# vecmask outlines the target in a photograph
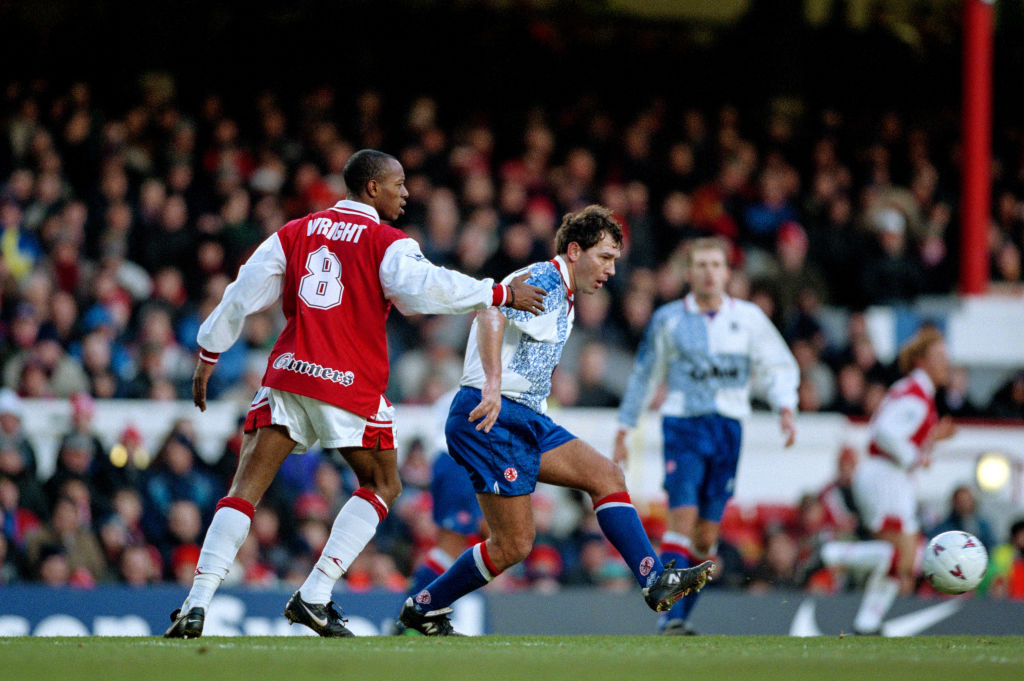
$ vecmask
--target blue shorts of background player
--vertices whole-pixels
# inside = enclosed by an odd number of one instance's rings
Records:
[[[510,496],[531,494],[536,486],[542,454],[573,440],[574,436],[547,416],[502,396],[501,412],[489,433],[476,430],[476,424],[469,421],[468,415],[481,402],[481,390],[463,386],[453,399],[446,424],[446,436],[450,453],[467,471],[477,493]]]
[[[714,414],[694,417],[663,417],[665,476],[664,486],[669,498],[669,508],[697,506],[699,518],[716,522],[721,520],[726,504],[733,494],[742,438],[741,423],[737,420]]]
[[[443,450],[436,456],[432,468],[431,492],[433,504],[433,520],[439,528],[467,536],[474,535],[479,531],[482,515],[471,481],[464,468]]]

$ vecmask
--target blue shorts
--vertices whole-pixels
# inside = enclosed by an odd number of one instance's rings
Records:
[[[663,422],[665,473],[664,487],[669,496],[669,508],[697,506],[699,518],[716,522],[721,520],[726,503],[733,494],[742,436],[741,424],[737,420],[717,415],[706,415],[695,417],[664,417]]]
[[[465,470],[451,456],[442,451],[436,457],[433,464],[431,488],[433,507],[433,518],[436,525],[443,529],[466,535],[478,533],[482,514],[472,484]]]
[[[488,434],[475,429],[479,422],[469,422],[468,415],[481,401],[481,391],[474,388],[462,387],[453,399],[446,425],[446,435],[449,452],[467,471],[476,492],[512,496],[531,494],[536,486],[541,455],[574,439],[573,435],[546,416],[518,403],[503,397],[500,415]]]

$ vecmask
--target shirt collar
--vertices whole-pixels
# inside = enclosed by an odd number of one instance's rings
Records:
[[[712,318],[728,306],[732,306],[734,302],[730,296],[723,294],[723,300],[722,305],[717,312],[711,313],[703,312],[698,304],[694,292],[689,292],[682,301],[687,312],[698,314],[703,314]]]
[[[573,292],[570,286],[567,263],[564,260],[561,255],[557,255],[550,261],[554,263],[560,274],[563,282],[568,292],[569,297],[571,300],[573,296]]]
[[[915,382],[919,384],[928,396],[934,396],[936,388],[929,375],[923,369],[917,368],[912,371],[910,375]]]
[[[333,206],[335,210],[358,213],[372,219],[379,224],[380,222],[379,214],[374,207],[364,203],[349,199],[345,199],[340,201]]]

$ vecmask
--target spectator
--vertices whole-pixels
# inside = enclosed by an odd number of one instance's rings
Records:
[[[989,406],[988,411],[992,416],[1000,418],[1024,419],[1024,371],[1018,371],[1011,379],[1000,387],[993,396]]]
[[[36,459],[35,452],[22,430],[23,405],[15,392],[9,388],[0,389],[0,437],[19,452],[26,475],[34,477],[36,474]]]
[[[1016,600],[1024,600],[1024,518],[1012,524],[1009,534],[1009,542],[995,547],[992,553],[989,572],[986,579],[992,594],[998,596]]]
[[[36,566],[41,575],[52,570],[54,580],[58,573],[67,575],[65,579],[78,586],[91,586],[107,577],[107,565],[98,540],[90,528],[88,521],[74,500],[65,495],[55,499],[50,522],[28,536],[26,543],[26,554],[30,562]],[[47,561],[54,556],[60,556],[65,564],[62,570],[54,566],[47,566]]]
[[[220,491],[212,477],[200,468],[192,442],[184,434],[172,432],[165,440],[146,476],[143,486],[145,498],[145,511],[143,517],[143,525],[147,537],[164,538],[171,508],[175,501],[191,501],[201,511],[204,524],[212,514]]]
[[[989,521],[978,513],[976,497],[972,489],[965,485],[960,485],[954,490],[951,500],[951,507],[949,515],[929,534],[933,535],[952,530],[959,530],[967,532],[977,537],[984,546],[995,546],[995,539]]]

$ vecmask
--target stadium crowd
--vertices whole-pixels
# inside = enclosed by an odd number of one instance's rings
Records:
[[[191,581],[200,535],[233,470],[240,437],[229,439],[221,462],[211,466],[197,456],[191,424],[179,421],[150,461],[130,428],[110,451],[89,425],[96,398],[189,399],[198,326],[252,249],[285,222],[345,197],[341,168],[354,150],[368,146],[395,152],[404,166],[411,198],[399,226],[417,239],[430,260],[479,276],[503,277],[521,265],[551,257],[552,237],[563,213],[597,201],[612,209],[628,233],[626,252],[608,288],[578,301],[575,332],[554,378],[552,398],[564,406],[617,406],[630,360],[655,307],[682,295],[685,244],[698,235],[721,235],[733,245],[731,294],[757,302],[782,331],[801,367],[800,409],[869,417],[895,375],[875,354],[862,312],[867,305],[910,303],[922,295],[954,292],[957,250],[955,133],[941,120],[909,120],[891,111],[867,120],[832,108],[806,110],[798,101],[778,100],[764,112],[675,106],[654,98],[622,117],[584,97],[563,109],[456,115],[425,96],[397,109],[372,90],[344,102],[333,87],[317,87],[293,103],[268,90],[238,110],[216,93],[191,106],[177,101],[173,79],[152,74],[140,80],[140,96],[123,111],[98,100],[88,83],[11,82],[0,100],[0,298],[0,429],[0,583],[27,580],[86,587],[101,582]],[[344,467],[327,453],[291,458],[260,509],[230,578],[255,587],[302,580],[326,539],[331,520],[354,485]],[[720,553],[727,586],[838,586],[815,567],[814,547],[825,534],[856,531],[829,516],[823,497],[809,495],[797,509],[766,509],[754,519],[726,516]],[[584,502],[567,515],[553,499],[537,495],[538,547],[520,570],[509,571],[495,587],[553,589],[568,583],[626,589],[631,577],[609,553]],[[347,577],[347,588],[403,588],[410,567],[431,544],[428,453],[416,445],[403,458],[404,497]],[[469,318],[391,316],[392,400],[428,404],[458,382]],[[999,159],[989,248],[994,281],[1024,286],[1024,149],[1020,134]],[[281,322],[278,309],[250,317],[242,342],[223,354],[209,387],[210,397],[248,405]],[[71,398],[75,425],[61,443],[56,473],[46,481],[37,480],[35,454],[20,430],[21,398]],[[1024,418],[1024,372],[980,406],[968,400],[968,373],[960,368],[939,401],[944,414]],[[1024,597],[1024,529],[1015,524],[1007,576],[993,590]],[[825,306],[845,320],[845,333],[826,334]],[[950,522],[961,522],[963,499]]]

